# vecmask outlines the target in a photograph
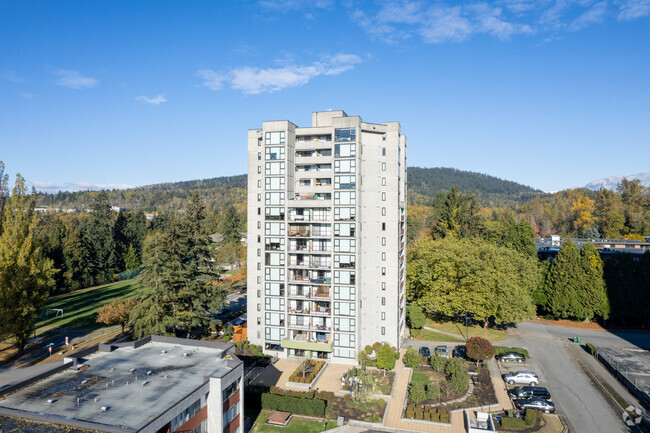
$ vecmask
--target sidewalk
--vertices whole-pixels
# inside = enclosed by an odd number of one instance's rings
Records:
[[[503,410],[513,409],[513,403],[510,397],[507,392],[507,387],[501,376],[501,371],[498,366],[496,360],[492,359],[487,362],[487,363],[494,390],[499,404]]]

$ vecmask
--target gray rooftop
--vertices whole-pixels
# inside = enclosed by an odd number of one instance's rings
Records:
[[[220,376],[230,370],[227,359],[222,359],[223,349],[159,342],[150,342],[139,347],[122,347],[110,352],[96,352],[86,357],[82,367],[87,369],[74,370],[68,369],[19,390],[0,400],[0,406],[13,409],[138,430],[148,423],[153,417],[163,413],[182,398],[206,383],[206,376]],[[108,408],[104,413],[102,407]]]

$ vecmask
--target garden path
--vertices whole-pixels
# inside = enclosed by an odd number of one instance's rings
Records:
[[[335,393],[335,395],[344,395],[345,393],[341,392],[341,379],[352,366],[343,364],[329,363],[316,382],[313,387],[321,391],[326,391]]]

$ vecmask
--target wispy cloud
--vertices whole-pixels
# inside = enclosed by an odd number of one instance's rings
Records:
[[[168,101],[164,95],[160,94],[154,97],[140,96],[139,96],[134,99],[137,101],[153,105],[160,105],[160,104]]]
[[[2,76],[5,80],[16,83],[23,83],[25,80],[16,73],[18,72],[11,70],[5,70]]]
[[[83,76],[80,72],[71,70],[57,70],[52,73],[59,77],[55,82],[57,85],[74,89],[79,89],[92,88],[96,87],[100,82],[96,79],[92,78]]]
[[[61,191],[83,191],[94,190],[92,191],[101,190],[124,189],[134,188],[134,186],[126,184],[95,184],[87,182],[80,182],[58,183],[37,181],[28,182],[38,191],[45,193],[55,193]]]
[[[317,8],[322,9],[331,7],[335,1],[332,0],[261,0],[258,4],[263,8],[281,11],[297,10],[307,8]]]
[[[629,0],[621,2],[618,17],[617,17],[619,21],[627,21],[636,19],[646,17],[650,15],[650,0]]]
[[[31,99],[35,98],[36,95],[32,94],[33,93],[25,92],[24,91],[19,93],[20,96],[25,99]]]
[[[228,86],[245,94],[272,93],[283,89],[305,85],[311,80],[322,75],[328,76],[337,75],[350,70],[357,64],[363,61],[358,55],[340,53],[333,56],[325,56],[321,60],[308,65],[285,65],[281,67],[273,68],[243,67],[235,68],[224,73],[218,73],[210,69],[199,70],[196,75],[203,80],[202,85],[212,90],[219,90],[224,87]]]
[[[452,2],[448,0],[431,3],[418,0],[400,0],[396,1],[376,0],[377,7],[370,9],[356,8],[353,3],[349,3],[349,17],[372,37],[393,44],[418,35],[424,43],[462,42],[476,35],[489,35],[497,39],[506,40],[518,35],[542,34],[543,37],[553,36],[560,32],[577,31],[605,21],[609,17],[614,16],[620,21],[630,20],[650,16],[650,0],[615,0],[611,1],[581,0],[497,0],[470,2]]]

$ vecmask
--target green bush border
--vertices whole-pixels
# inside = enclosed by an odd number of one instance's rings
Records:
[[[589,353],[593,356],[595,356],[596,352],[596,348],[593,344],[589,343],[586,343],[586,347]]]
[[[307,399],[273,394],[267,393],[263,393],[261,402],[264,409],[279,410],[295,414],[299,414],[320,417],[324,417],[327,404],[325,400],[317,399]]]
[[[504,353],[509,352],[513,352],[518,353],[523,355],[527,358],[530,358],[529,352],[526,349],[518,347],[497,346],[493,346],[494,348],[495,356]]]

